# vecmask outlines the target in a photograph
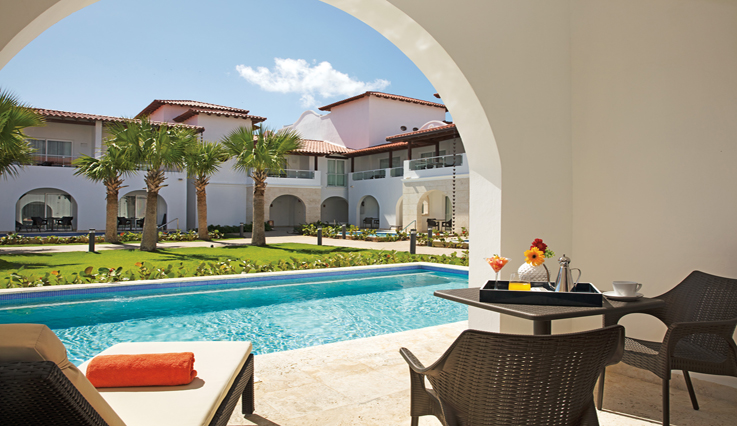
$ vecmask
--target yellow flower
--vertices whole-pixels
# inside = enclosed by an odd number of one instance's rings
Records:
[[[536,247],[532,247],[531,249],[524,252],[526,259],[526,263],[534,266],[538,266],[542,264],[545,260],[544,253]]]

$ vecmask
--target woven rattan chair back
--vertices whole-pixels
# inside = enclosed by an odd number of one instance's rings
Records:
[[[674,323],[689,322],[722,321],[737,318],[737,279],[724,278],[698,271],[694,271],[674,288],[657,298],[665,300],[666,306],[653,314],[669,326]],[[726,357],[731,355],[728,342],[716,334],[697,333],[683,338],[682,341],[689,343],[714,353]]]
[[[104,426],[108,425],[54,363],[50,361],[43,362],[0,362],[0,417],[0,422],[4,425]]]
[[[428,368],[427,377],[443,409],[445,419],[440,419],[447,425],[598,425],[593,399],[593,389],[598,376],[607,364],[618,361],[621,356],[624,329],[620,325],[582,333],[546,336],[507,335],[471,330],[464,331],[438,362]]]

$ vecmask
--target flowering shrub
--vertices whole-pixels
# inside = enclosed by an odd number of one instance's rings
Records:
[[[0,237],[0,245],[33,245],[58,244],[89,243],[89,238],[88,234],[64,237],[58,236],[48,236],[44,237],[38,236],[23,235],[15,233],[11,233],[3,237]],[[193,241],[198,239],[196,231],[181,232],[177,230],[172,232],[159,232],[158,241]],[[134,232],[121,232],[118,236],[118,240],[123,243],[130,242],[141,241],[142,234]],[[222,233],[216,230],[209,233],[211,239],[217,239],[222,238]],[[105,243],[104,234],[96,234],[95,241],[99,243]]]
[[[294,258],[280,260],[275,262],[263,263],[246,259],[211,262],[203,262],[193,270],[184,267],[181,263],[177,266],[170,264],[163,268],[144,262],[137,262],[133,268],[124,271],[122,267],[114,268],[99,268],[95,273],[92,266],[79,273],[73,273],[69,276],[63,276],[58,270],[40,275],[23,273],[23,268],[9,276],[6,288],[36,287],[69,284],[102,283],[184,277],[222,275],[329,268],[417,262],[426,262],[455,265],[468,266],[468,250],[458,257],[454,252],[450,255],[413,255],[406,252],[387,251],[364,253],[336,253],[311,261],[305,261]]]

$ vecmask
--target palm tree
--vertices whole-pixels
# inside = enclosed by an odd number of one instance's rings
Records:
[[[74,161],[74,166],[78,168],[74,175],[81,175],[95,182],[102,182],[106,188],[106,217],[105,242],[118,243],[117,225],[118,203],[118,198],[120,189],[125,187],[123,184],[123,176],[133,173],[136,165],[127,158],[119,147],[109,143],[107,150],[102,157],[96,158],[84,155]]]
[[[139,120],[131,120],[124,123],[117,123],[109,127],[110,136],[108,141],[119,146],[129,160],[137,164],[139,168],[147,171],[144,180],[146,184],[147,194],[142,240],[139,248],[143,251],[152,251],[156,250],[158,237],[157,226],[157,210],[158,194],[166,179],[165,169],[178,169],[184,167],[184,159],[187,148],[197,142],[197,137],[194,129],[180,126],[168,126],[164,124],[159,125],[152,123],[148,117],[144,117]]]
[[[190,178],[194,179],[197,201],[198,229],[198,238],[204,240],[209,240],[207,217],[206,187],[209,183],[210,176],[219,170],[222,163],[228,160],[229,156],[225,148],[220,144],[202,141],[190,147],[185,158],[185,164]]]
[[[27,137],[23,132],[23,128],[43,126],[45,122],[42,116],[26,105],[21,103],[17,97],[10,92],[0,89],[0,176],[6,177],[10,176],[15,177],[18,173],[18,167],[32,163],[34,150],[27,141]]]
[[[286,153],[300,148],[301,144],[300,136],[295,131],[282,129],[276,132],[264,129],[254,131],[241,126],[232,132],[221,141],[235,161],[234,168],[247,173],[254,180],[253,209],[252,245],[265,246],[264,201],[267,173],[269,171],[278,173],[282,171]]]

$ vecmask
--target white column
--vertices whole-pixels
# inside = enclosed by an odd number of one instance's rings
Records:
[[[93,147],[92,154],[95,158],[99,158],[103,154],[102,147],[102,131],[103,127],[101,121],[96,121],[95,124],[94,143]]]

